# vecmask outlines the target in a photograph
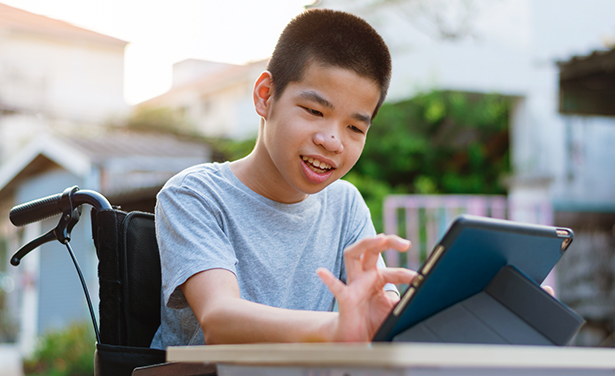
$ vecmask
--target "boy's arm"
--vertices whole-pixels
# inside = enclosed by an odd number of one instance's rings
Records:
[[[405,269],[377,268],[378,253],[390,248],[405,252],[410,247],[408,242],[394,235],[388,236],[379,236],[365,239],[345,249],[345,260],[347,271],[347,286],[326,270],[320,268],[317,272],[333,293],[338,301],[339,313],[291,310],[267,306],[241,299],[235,275],[229,271],[221,269],[214,269],[195,274],[180,287],[203,329],[206,344],[264,342],[366,342],[370,340],[394,304],[395,299],[390,299],[383,290],[385,283],[410,283],[415,273]]]
[[[241,299],[236,276],[230,271],[223,269],[213,269],[196,274],[188,279],[181,288],[190,306],[194,312],[202,328],[206,344],[269,342],[307,342],[311,341],[324,342],[331,341],[330,334],[337,313],[291,310],[273,307]]]

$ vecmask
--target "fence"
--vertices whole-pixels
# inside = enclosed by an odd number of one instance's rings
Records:
[[[384,225],[385,233],[394,233],[411,240],[414,244],[408,253],[401,253],[391,250],[385,252],[384,256],[388,266],[404,266],[416,271],[445,232],[451,222],[456,216],[464,213],[468,214],[513,220],[523,222],[548,225],[552,224],[553,213],[550,203],[545,201],[529,201],[509,200],[506,196],[470,195],[391,195],[386,198],[384,205]]]

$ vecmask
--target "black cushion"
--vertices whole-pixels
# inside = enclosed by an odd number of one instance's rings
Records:
[[[100,212],[92,211],[93,236],[99,260],[100,306],[100,334],[102,344],[109,345],[148,347],[160,323],[160,300],[161,278],[159,253],[155,236],[154,215],[150,213],[134,212],[126,213],[119,210],[105,210]]]
[[[154,217],[151,213],[131,212],[123,219],[124,243],[122,249],[124,260],[124,295],[125,299],[124,310],[124,319],[127,323],[126,332],[126,344],[130,346],[148,347],[160,323],[161,271],[159,253],[155,234]]]
[[[154,364],[164,363],[166,359],[166,352],[162,350],[156,349],[136,347],[117,346],[111,345],[97,344],[96,349],[94,362],[95,366],[95,375],[102,376],[127,376],[132,375],[134,369],[138,367],[147,366]]]

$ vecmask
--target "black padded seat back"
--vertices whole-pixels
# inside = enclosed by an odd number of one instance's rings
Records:
[[[100,308],[100,332],[102,344],[137,347],[148,347],[160,323],[160,301],[161,277],[159,253],[155,235],[154,215],[150,213],[136,212],[125,213],[119,210],[106,210],[98,212],[92,210],[93,237],[99,260]]]
[[[127,324],[126,331],[126,346],[149,347],[152,339],[160,324],[160,316],[161,267],[158,247],[156,239],[153,214],[140,212],[130,212],[124,219],[122,227],[123,233],[123,246],[121,247],[124,258],[124,284],[125,309],[124,319]]]
[[[156,240],[153,214],[140,212],[128,213],[114,209],[100,211],[92,210],[92,232],[98,258],[99,289],[100,333],[101,343],[97,343],[95,357],[95,376],[130,376],[136,367],[148,366],[165,362],[166,351],[149,348],[152,339],[160,323],[160,304],[161,274],[159,254]]]

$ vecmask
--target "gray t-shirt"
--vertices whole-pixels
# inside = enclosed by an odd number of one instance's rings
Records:
[[[204,344],[202,331],[179,286],[195,273],[216,268],[229,270],[236,275],[242,299],[287,309],[329,311],[333,310],[335,301],[329,290],[316,274],[316,268],[325,267],[345,281],[343,249],[359,240],[375,234],[369,211],[357,189],[348,182],[338,180],[323,190],[296,204],[284,204],[270,200],[256,193],[242,183],[231,171],[228,162],[197,165],[184,171],[169,180],[157,196],[156,217],[156,231],[160,252],[162,272],[162,306],[161,325],[153,339],[151,347],[164,349],[168,346]],[[387,285],[386,290],[394,289],[394,285]]]

